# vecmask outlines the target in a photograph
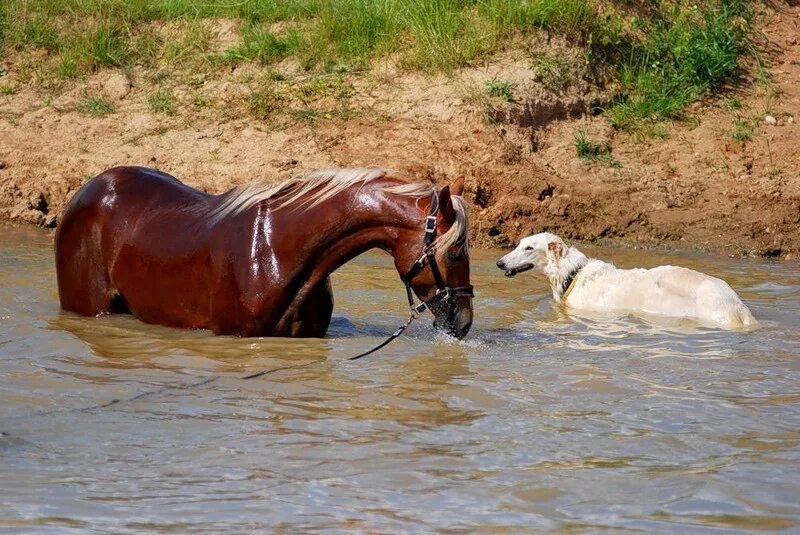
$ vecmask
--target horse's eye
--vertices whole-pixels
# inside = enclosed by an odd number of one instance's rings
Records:
[[[525,249],[525,250],[530,251],[534,250],[534,247],[530,246],[527,246]]]

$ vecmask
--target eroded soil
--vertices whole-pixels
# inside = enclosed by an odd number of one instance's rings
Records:
[[[276,119],[240,112],[256,67],[242,67],[202,83],[202,107],[194,94],[176,87],[177,112],[171,115],[152,111],[145,102],[157,83],[146,71],[104,71],[55,95],[21,83],[13,94],[0,95],[0,220],[54,227],[63,204],[91,176],[115,164],[155,166],[198,188],[217,193],[250,180],[278,180],[310,168],[329,166],[388,166],[441,184],[463,174],[472,210],[473,241],[481,245],[507,246],[528,233],[550,230],[574,240],[608,240],[645,245],[680,244],[732,254],[793,256],[800,247],[800,7],[781,6],[765,23],[763,50],[773,85],[757,83],[754,76],[744,76],[722,96],[693,107],[690,121],[663,127],[665,138],[621,133],[610,128],[606,119],[583,114],[591,102],[604,96],[577,83],[561,94],[545,91],[526,60],[509,53],[446,78],[398,73],[388,65],[351,81],[354,91],[347,113],[329,113],[325,95],[294,115]],[[573,140],[578,129],[612,146],[612,155],[594,162],[577,158]],[[488,102],[475,96],[484,80],[499,77],[512,81],[518,99],[513,103]],[[116,113],[92,118],[78,106],[87,93],[102,95],[116,106]],[[734,139],[735,128],[746,129],[742,142]],[[231,38],[223,23],[218,39]],[[13,61],[6,79],[14,83]]]

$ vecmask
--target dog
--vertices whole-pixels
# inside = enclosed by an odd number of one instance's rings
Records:
[[[524,238],[515,249],[498,260],[496,265],[509,277],[534,268],[541,270],[549,281],[554,299],[571,309],[592,312],[606,312],[645,316],[661,316],[690,319],[704,325],[731,330],[754,329],[758,324],[750,311],[728,284],[722,280],[687,268],[672,266],[662,266],[650,269],[618,269],[612,264],[587,257],[577,249],[568,245],[555,234],[544,232]]]

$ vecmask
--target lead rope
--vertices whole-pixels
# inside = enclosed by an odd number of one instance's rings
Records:
[[[436,216],[439,206],[438,194],[434,193],[430,212],[426,219],[425,232],[423,240],[424,253],[401,279],[405,285],[410,311],[408,319],[384,341],[370,350],[346,359],[350,361],[358,360],[383,348],[401,335],[431,304],[462,295],[472,297],[472,286],[451,288],[446,286],[436,263],[435,256],[431,246],[435,240],[436,226]],[[146,397],[170,390],[184,390],[206,385],[221,379],[221,375],[214,375],[193,383],[163,387],[158,389],[144,392],[128,398],[116,398],[103,403],[80,408],[43,411],[13,418],[11,419],[26,419],[30,417],[66,413],[85,412],[131,402]],[[430,268],[438,290],[434,297],[415,305],[410,281],[425,268],[426,263]],[[318,359],[301,364],[278,367],[249,374],[240,378],[242,380],[249,380],[285,370],[304,368],[328,359]]]

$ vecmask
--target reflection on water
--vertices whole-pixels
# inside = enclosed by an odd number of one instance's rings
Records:
[[[572,318],[553,304],[544,282],[527,273],[509,282],[492,266],[497,252],[475,252],[476,323],[468,339],[460,343],[435,337],[428,317],[383,351],[357,362],[346,361],[393,331],[405,317],[403,288],[387,257],[369,254],[335,275],[336,312],[330,336],[323,340],[241,339],[147,325],[125,316],[88,319],[58,312],[50,238],[32,230],[3,230],[0,247],[0,528],[28,532],[243,532],[269,528],[296,531],[332,529],[373,532],[425,530],[529,532],[532,528],[596,532],[604,529],[667,532],[800,530],[800,269],[797,264],[646,251],[589,249],[622,266],[680,263],[725,278],[740,293],[764,327],[754,333],[719,332],[679,322],[655,324],[635,319]],[[260,370],[306,364],[247,381],[240,378]],[[201,386],[184,388],[210,377],[219,378]]]

